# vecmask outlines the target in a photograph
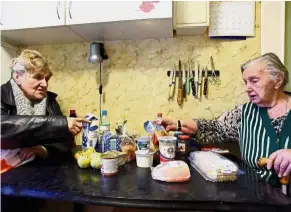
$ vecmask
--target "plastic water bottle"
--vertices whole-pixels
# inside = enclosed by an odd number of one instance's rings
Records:
[[[104,133],[102,132],[109,131],[110,131],[110,122],[108,116],[107,110],[102,110],[102,115],[101,120],[100,131],[102,135]]]

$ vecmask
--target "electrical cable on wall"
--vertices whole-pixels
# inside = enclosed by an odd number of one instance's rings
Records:
[[[102,77],[102,64],[103,60],[109,59],[107,58],[109,57],[105,54],[105,50],[104,45],[103,43],[92,42],[90,45],[90,54],[88,60],[91,64],[99,63],[99,73],[100,71],[99,80],[99,119],[99,124],[100,124],[102,113],[102,96],[103,92]]]

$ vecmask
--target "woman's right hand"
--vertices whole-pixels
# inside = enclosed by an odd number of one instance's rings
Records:
[[[71,133],[75,136],[81,132],[82,128],[82,123],[85,122],[85,123],[89,123],[91,122],[83,118],[74,118],[68,117],[67,120],[68,124],[68,128]]]
[[[194,120],[180,120],[181,124],[181,131],[184,133],[188,134],[192,134],[196,133],[198,129],[197,124]],[[177,120],[167,119],[169,118],[163,118],[163,119],[158,121],[157,123],[161,125],[163,125],[167,132],[168,131],[176,131],[178,126],[177,125]]]

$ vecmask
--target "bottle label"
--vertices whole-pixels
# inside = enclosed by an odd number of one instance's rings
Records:
[[[110,125],[100,125],[100,131],[104,131],[102,132],[106,131],[110,131]]]
[[[104,174],[114,174],[118,172],[118,163],[117,158],[103,158],[102,161],[101,173]]]
[[[186,147],[185,143],[179,142],[178,143],[178,151],[181,152],[185,152],[186,151]]]

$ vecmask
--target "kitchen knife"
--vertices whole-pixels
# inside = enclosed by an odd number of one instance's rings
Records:
[[[282,193],[283,193],[288,196],[289,195],[288,186],[290,182],[290,176],[291,175],[280,178],[281,189]],[[267,165],[269,158],[260,158],[257,162],[258,166],[263,167]]]
[[[199,70],[199,75],[198,80],[199,92],[198,97],[201,101],[202,99],[203,90],[202,87],[202,74],[204,70],[204,68],[201,70]]]
[[[215,68],[213,58],[212,56],[210,57],[211,63],[212,72],[214,76],[212,76],[212,84],[220,85],[221,83],[221,81],[219,77],[217,76],[216,76],[215,72]]]
[[[186,86],[186,94],[189,95],[190,93],[190,77],[191,67],[191,63],[192,62],[188,61],[188,69],[187,73]]]
[[[195,97],[198,98],[198,91],[199,93],[198,88],[198,83],[199,77],[198,79],[199,72],[198,68],[199,70],[199,65],[196,61],[195,63],[194,68],[195,69],[194,74],[195,88]]]
[[[183,77],[182,79],[183,83],[183,98],[186,98],[186,74],[187,66],[188,65],[184,64]]]
[[[190,69],[191,76],[190,81],[190,85],[192,90],[192,94],[194,98],[196,94],[195,82],[194,79],[194,71],[193,73],[192,69]]]
[[[179,62],[179,69],[178,67],[179,71],[179,80],[178,84],[179,82],[178,88],[178,92],[177,101],[178,105],[181,105],[183,100],[183,89],[182,74],[182,67],[180,59]]]
[[[177,69],[175,64],[174,68],[174,72],[172,80],[171,94],[171,98],[174,98],[174,96],[176,85],[176,83]]]
[[[203,93],[205,97],[208,97],[208,69],[206,65],[205,75],[204,80],[204,88]]]
[[[172,90],[174,86],[173,85],[173,79],[175,70],[172,70],[170,74],[169,85],[169,90],[168,99],[169,101],[172,97]]]

